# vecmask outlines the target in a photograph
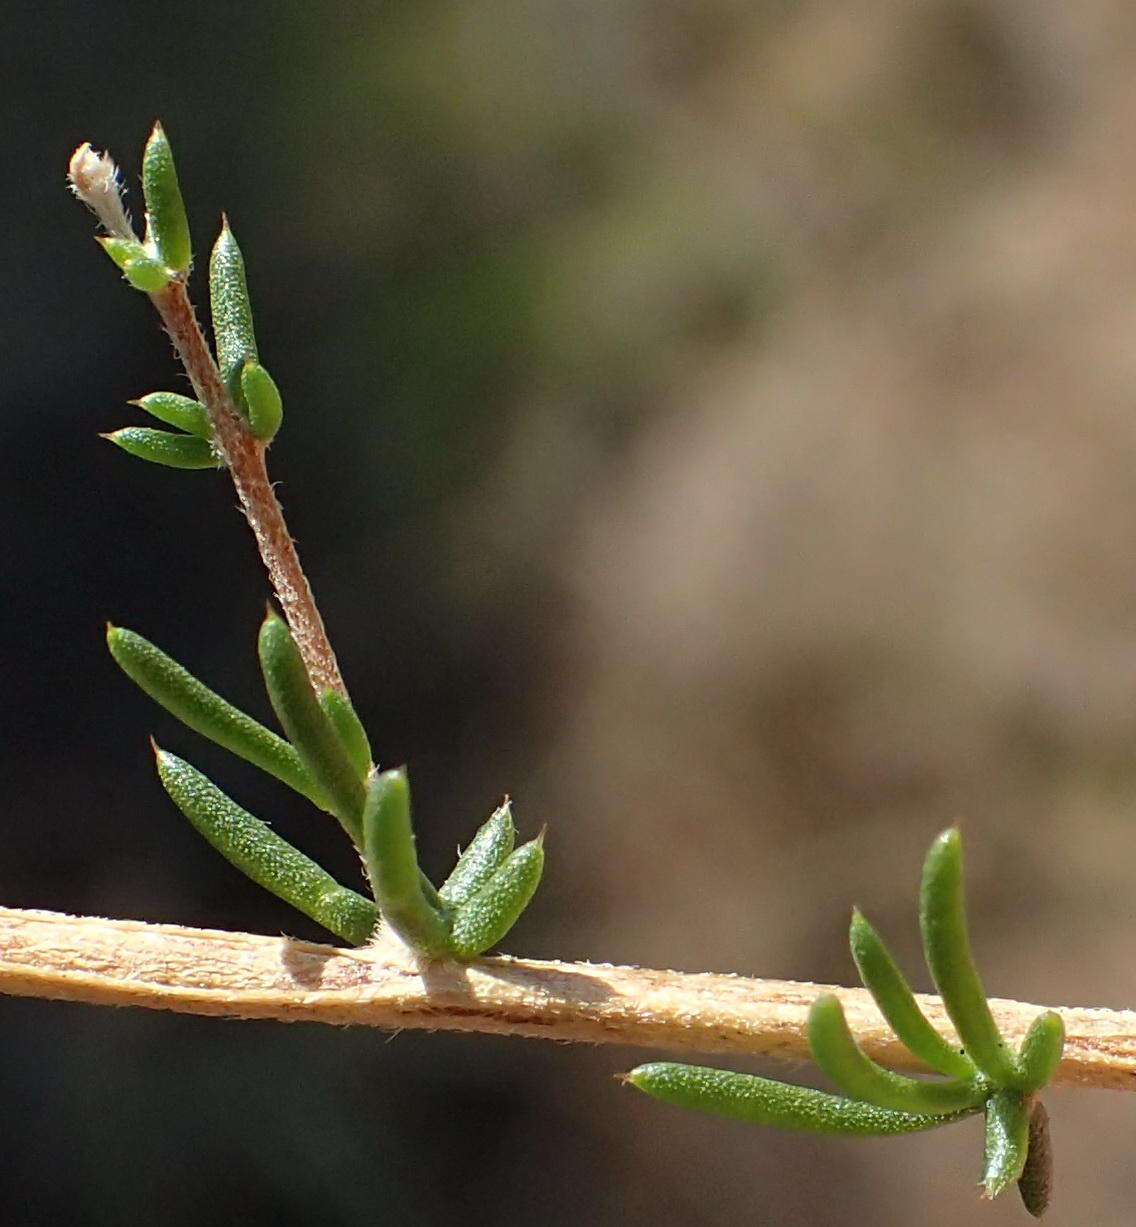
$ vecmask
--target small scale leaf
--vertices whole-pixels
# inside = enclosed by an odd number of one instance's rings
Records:
[[[964,1111],[948,1115],[912,1114],[894,1111],[838,1097],[812,1089],[719,1069],[659,1061],[636,1068],[627,1075],[628,1083],[664,1102],[744,1122],[815,1134],[868,1137],[896,1135],[936,1128],[970,1114]]]
[[[107,625],[107,644],[114,660],[143,691],[188,727],[275,777],[323,809],[329,809],[329,805],[290,744],[211,690],[155,645],[133,631]]]
[[[220,463],[208,442],[196,436],[179,434],[143,427],[127,427],[101,436],[135,457],[168,467],[189,470],[216,469]]]
[[[364,798],[364,787],[339,737],[316,697],[309,680],[307,671],[287,625],[271,610],[262,624],[258,640],[259,657],[270,701],[287,736],[316,785],[331,803],[332,811],[358,847],[361,842],[361,820]]]
[[[192,259],[191,241],[187,218],[169,142],[160,124],[156,122],[143,154],[142,185],[147,211],[147,236],[161,261],[169,268],[179,272],[188,269]]]
[[[508,856],[484,886],[455,909],[452,922],[451,950],[455,958],[463,959],[474,958],[488,950],[504,938],[528,905],[540,882],[544,866],[543,837],[528,842]]]
[[[455,867],[439,891],[441,898],[449,904],[460,905],[487,884],[494,873],[513,851],[515,842],[515,827],[512,819],[510,802],[506,800],[481,827],[460,857]]]
[[[373,902],[336,882],[326,871],[271,830],[266,824],[243,809],[188,763],[155,747],[159,774],[163,785],[182,813],[216,850],[247,876],[351,944],[360,946],[368,941],[378,920]]]
[[[921,1081],[894,1073],[880,1066],[863,1052],[849,1030],[840,1001],[834,994],[824,994],[813,1001],[808,1020],[808,1039],[813,1058],[824,1073],[847,1095],[877,1106],[910,1113],[948,1113],[980,1106],[990,1091],[986,1084],[972,1080]]]
[[[986,1138],[983,1177],[984,1196],[992,1200],[1010,1184],[1022,1177],[1029,1147],[1031,1098],[1016,1090],[1000,1090],[992,1094],[986,1105]]]
[[[1060,1015],[1052,1011],[1047,1011],[1034,1019],[1019,1048],[1018,1063],[1020,1074],[1018,1089],[1028,1093],[1039,1091],[1051,1081],[1060,1063],[1065,1039],[1065,1027]]]
[[[245,361],[256,361],[258,357],[243,257],[226,219],[213,249],[210,262],[210,290],[212,319],[220,371],[235,405],[244,413],[244,408],[240,385],[240,374]]]
[[[262,441],[271,441],[279,429],[282,421],[282,399],[274,381],[265,368],[249,358],[242,366],[240,376],[240,385],[249,424],[253,434]]]
[[[863,983],[872,995],[880,1011],[897,1036],[912,1053],[934,1070],[966,1081],[975,1077],[977,1069],[967,1056],[951,1046],[932,1025],[921,1010],[909,985],[878,933],[858,909],[853,909],[849,937],[851,950]]]
[[[405,770],[395,769],[374,775],[369,789],[363,815],[363,858],[378,907],[384,921],[418,954],[433,958],[447,957],[451,952],[449,918],[432,905],[423,891],[411,820],[409,788]]]
[[[920,922],[927,965],[967,1054],[993,1084],[1004,1087],[1017,1085],[1017,1063],[1004,1043],[992,1015],[971,951],[964,906],[961,838],[957,829],[951,828],[936,838],[925,860],[920,899]]]
[[[338,692],[328,688],[320,695],[319,702],[336,732],[345,751],[354,766],[362,781],[366,781],[372,766],[372,752],[367,734],[350,701]]]
[[[189,433],[207,440],[212,438],[212,429],[205,406],[190,398],[171,392],[154,392],[131,402],[159,420]]]

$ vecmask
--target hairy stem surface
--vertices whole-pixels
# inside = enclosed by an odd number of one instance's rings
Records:
[[[895,1069],[921,1069],[887,1026],[865,990],[706,973],[690,974],[608,965],[494,957],[463,964],[442,961],[420,964],[393,939],[350,951],[284,938],[0,908],[0,993],[108,1005],[129,1005],[202,1015],[478,1032],[711,1053],[763,1055],[798,1061],[809,1058],[805,1026],[811,1004],[822,991],[838,995],[861,1047],[874,1059]],[[1061,1007],[1068,1036],[1055,1083],[1136,1091],[1136,1012]],[[1044,1007],[993,998],[989,1004],[1005,1038],[1016,1044]],[[939,998],[918,996],[934,1025],[952,1034]]]
[[[183,280],[175,277],[164,289],[150,295],[200,402],[206,406],[214,431],[216,444],[230,472],[244,513],[254,534],[263,561],[316,693],[330,689],[346,697],[347,693],[320,614],[267,473],[265,460],[266,444],[247,431],[232,403],[198,323]]]

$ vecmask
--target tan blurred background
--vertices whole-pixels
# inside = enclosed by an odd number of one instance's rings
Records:
[[[431,870],[505,789],[526,831],[550,823],[547,884],[509,946],[516,952],[848,982],[847,907],[861,904],[917,973],[914,901],[922,852],[943,825],[964,822],[977,946],[990,992],[1048,1003],[1132,1006],[1136,771],[1136,249],[1136,11],[1117,0],[815,3],[438,1],[375,6],[123,7],[122,25],[24,12],[10,80],[37,203],[8,256],[25,284],[8,387],[9,633],[33,636],[13,668],[4,781],[13,802],[4,902],[308,934],[289,913],[202,852],[163,804],[144,761],[146,731],[222,774],[230,769],[130,695],[98,652],[100,618],[136,626],[233,694],[257,700],[250,645],[263,586],[222,484],[151,473],[100,450],[92,432],[123,424],[121,401],[173,377],[151,323],[99,262],[58,183],[71,144],[112,144],[128,164],[159,110],[172,133],[202,249],[215,211],[228,206],[247,250],[263,356],[285,389],[287,419],[273,465],[355,695],[386,761],[409,761]],[[616,1089],[609,1077],[645,1055],[458,1037],[349,1035],[0,1002],[18,1137],[4,1202],[10,1222],[326,1223],[953,1224],[1022,1222],[1014,1197],[978,1203],[979,1125],[871,1144],[798,1139],[675,1113]],[[1136,1106],[1117,1094],[1056,1092],[1051,1097],[1059,1169],[1053,1223],[1128,1224],[1136,1185],[1128,1156]],[[316,851],[301,811],[237,770],[221,781]],[[147,52],[161,38],[212,69],[200,79]],[[101,86],[64,57],[77,46],[98,65]]]

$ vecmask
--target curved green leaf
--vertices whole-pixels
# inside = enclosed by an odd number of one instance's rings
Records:
[[[982,1179],[985,1198],[993,1199],[1010,1184],[1022,1177],[1029,1147],[1030,1098],[1017,1090],[1000,1090],[992,1094],[986,1105],[986,1123],[984,1167]]]
[[[275,436],[282,422],[282,399],[274,381],[265,368],[249,358],[243,364],[240,374],[240,386],[250,428],[256,437],[267,442]]]
[[[377,910],[371,901],[339,884],[326,871],[271,830],[264,822],[245,811],[187,762],[155,747],[159,776],[164,787],[182,813],[215,849],[247,876],[351,944],[360,946],[368,941],[377,923]]]
[[[1054,1011],[1048,1011],[1035,1018],[1023,1039],[1019,1050],[1018,1065],[1020,1073],[1018,1088],[1027,1093],[1039,1091],[1051,1081],[1060,1063],[1065,1039],[1065,1029],[1062,1017]]]
[[[205,406],[190,398],[171,392],[154,392],[128,403],[136,405],[155,418],[179,429],[207,440],[212,438],[212,428]]]
[[[725,1070],[660,1061],[638,1067],[627,1075],[628,1083],[664,1102],[748,1123],[819,1134],[868,1137],[904,1134],[936,1128],[970,1114],[965,1111],[948,1115],[914,1114],[898,1112],[838,1097],[815,1090]]]
[[[528,905],[540,882],[544,866],[543,837],[538,837],[513,852],[492,875],[484,886],[455,908],[452,920],[451,950],[454,957],[461,959],[474,958],[491,948],[506,936]]]
[[[877,1106],[910,1113],[948,1113],[980,1106],[990,1089],[984,1084],[973,1081],[921,1081],[894,1073],[879,1065],[864,1053],[851,1034],[839,999],[834,994],[823,994],[811,1006],[808,1023],[808,1039],[813,1058],[825,1074],[847,1095]]]
[[[364,787],[335,730],[312,690],[306,669],[288,627],[274,612],[270,611],[262,624],[258,640],[259,657],[270,701],[287,736],[316,785],[328,799],[333,812],[356,845],[360,845]]]
[[[190,470],[215,469],[220,466],[220,462],[207,440],[191,435],[177,434],[145,427],[128,427],[101,435],[135,457],[168,467]]]
[[[395,769],[375,775],[368,790],[362,825],[364,861],[381,917],[416,953],[433,958],[448,957],[451,952],[449,919],[430,903],[423,891],[411,821],[409,787],[405,770]]]
[[[514,850],[515,832],[510,803],[507,799],[479,829],[439,891],[441,898],[449,904],[460,905],[487,884],[494,873]]]
[[[187,218],[169,142],[160,123],[155,124],[143,154],[142,185],[147,211],[147,238],[164,264],[172,270],[183,271],[189,268],[192,258],[191,241]]]
[[[277,778],[324,810],[328,805],[292,745],[220,697],[152,643],[133,631],[108,625],[107,644],[114,660],[143,691],[188,727]]]
[[[228,225],[227,219],[223,219],[222,228],[211,254],[210,265],[210,287],[211,309],[219,368],[235,405],[244,412],[240,386],[240,374],[245,361],[256,361],[258,357],[243,257]]]
[[[920,900],[920,922],[927,965],[967,1054],[995,1086],[1016,1086],[1018,1075],[1017,1065],[996,1027],[971,951],[965,915],[960,833],[952,828],[937,836],[925,860]]]
[[[319,702],[325,714],[335,730],[345,751],[361,780],[366,781],[372,766],[372,752],[367,734],[350,701],[338,692],[328,688],[319,697]]]
[[[878,933],[858,909],[853,909],[849,938],[851,950],[863,983],[872,995],[880,1011],[898,1037],[913,1054],[933,1069],[961,1080],[973,1079],[977,1072],[975,1065],[965,1054],[952,1047],[923,1014],[908,983]]]

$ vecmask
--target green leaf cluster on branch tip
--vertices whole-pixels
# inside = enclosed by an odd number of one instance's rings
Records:
[[[152,294],[161,291],[176,277],[185,273],[191,264],[192,256],[190,233],[170,145],[159,122],[155,124],[143,153],[142,176],[143,194],[146,206],[146,233],[143,241],[120,234],[99,238],[107,253],[123,273],[124,277],[137,290]]]
[[[259,362],[243,258],[225,218],[210,260],[210,297],[219,368],[232,403],[252,435],[263,443],[272,442],[283,420],[282,398],[273,378]],[[160,124],[156,122],[143,154],[142,181],[146,210],[146,239],[121,235],[99,236],[99,241],[133,287],[153,295],[163,290],[176,278],[184,279],[192,263],[191,238],[170,144]],[[220,460],[213,446],[213,432],[205,406],[174,393],[152,393],[133,403],[185,435],[133,426],[103,435],[130,454],[164,466],[185,469],[219,468]]]
[[[170,797],[195,828],[235,867],[346,941],[363,945],[373,934],[380,916],[416,954],[432,958],[472,959],[498,943],[514,925],[537,889],[543,866],[543,835],[515,850],[515,830],[508,802],[501,806],[480,829],[443,886],[437,891],[419,868],[410,816],[409,788],[405,770],[378,772],[373,766],[368,738],[348,698],[334,691],[315,696],[291,634],[282,619],[270,610],[261,628],[258,645],[266,689],[288,741],[231,705],[147,640],[131,631],[110,626],[106,638],[113,658],[142,689],[186,725],[274,776],[337,818],[362,855],[375,903],[335,882],[327,872],[228,797],[191,765],[156,747],[159,776]]]
[[[1059,1014],[1047,1011],[1033,1021],[1016,1055],[1003,1041],[991,1012],[971,952],[965,916],[960,834],[953,827],[936,838],[925,860],[920,896],[920,924],[927,965],[963,1047],[955,1049],[933,1028],[879,935],[857,909],[853,911],[849,942],[862,979],[891,1028],[911,1053],[947,1079],[936,1081],[908,1078],[883,1068],[864,1053],[851,1034],[839,999],[833,993],[819,996],[810,1009],[807,1035],[815,1062],[843,1093],[842,1097],[753,1076],[668,1062],[641,1065],[626,1077],[632,1085],[664,1101],[731,1118],[788,1129],[851,1136],[873,1136],[919,1131],[985,1111],[986,1139],[982,1184],[991,1199],[1016,1180],[1029,1213],[1040,1216],[1049,1202],[1050,1158],[1045,1109],[1035,1096],[1055,1074],[1064,1045],[1064,1025]]]

